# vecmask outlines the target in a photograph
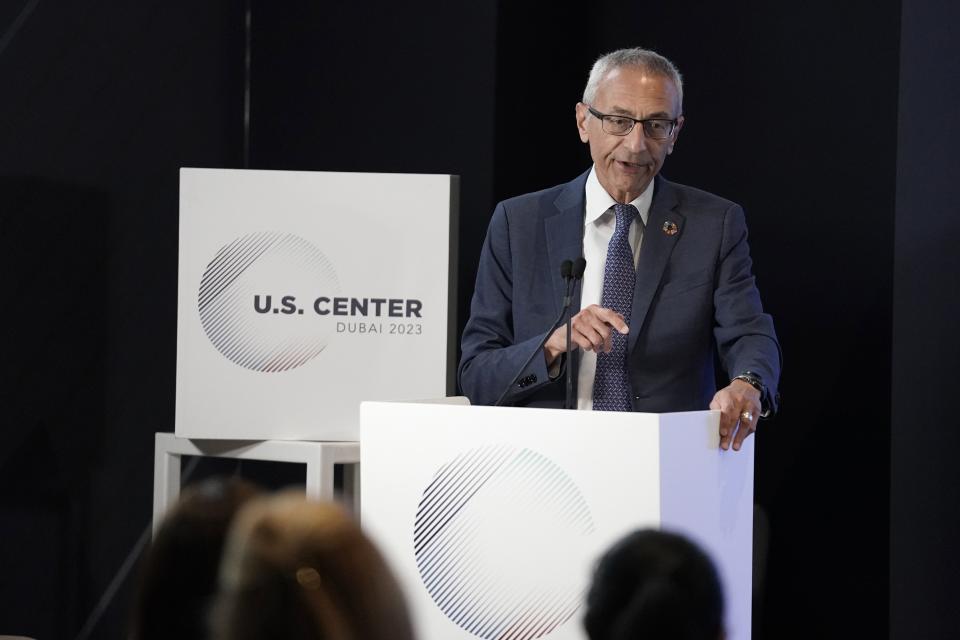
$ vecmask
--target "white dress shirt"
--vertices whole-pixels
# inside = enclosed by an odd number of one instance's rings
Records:
[[[593,304],[601,305],[601,301],[608,244],[616,226],[616,217],[612,207],[617,203],[605,190],[598,180],[594,166],[590,172],[585,185],[585,226],[583,238],[583,255],[587,263],[582,282],[581,309]],[[577,408],[581,410],[592,410],[593,400],[593,389],[596,367],[596,352],[581,350],[579,367]],[[636,267],[642,242],[643,229],[647,222],[653,193],[653,180],[643,193],[631,202],[638,210],[642,225],[635,219],[630,228],[629,240]]]

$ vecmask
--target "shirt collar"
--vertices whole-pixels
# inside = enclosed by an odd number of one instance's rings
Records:
[[[609,195],[600,183],[594,166],[590,171],[585,186],[585,225],[595,222],[617,202]],[[636,199],[631,202],[637,209],[645,227],[647,222],[653,194],[655,181],[651,180],[650,184]]]

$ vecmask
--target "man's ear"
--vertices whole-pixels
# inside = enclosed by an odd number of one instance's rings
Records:
[[[585,143],[589,142],[589,137],[586,126],[586,119],[591,116],[586,105],[579,101],[576,106],[576,116],[578,131],[581,141]]]

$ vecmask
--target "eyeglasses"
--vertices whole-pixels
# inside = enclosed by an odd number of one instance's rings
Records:
[[[623,115],[603,114],[587,104],[588,111],[595,117],[601,120],[603,131],[611,135],[626,136],[631,132],[636,124],[640,122],[645,137],[655,140],[665,140],[671,136],[677,124],[677,119],[660,118],[637,119]]]

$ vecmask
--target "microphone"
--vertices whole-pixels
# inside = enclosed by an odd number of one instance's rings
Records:
[[[506,397],[514,385],[555,330],[561,323],[572,301],[572,291],[575,280],[573,276],[578,261],[585,263],[582,257],[577,261],[565,260],[561,263],[561,275],[566,283],[566,288],[562,308],[560,313],[536,348],[530,355],[512,378],[510,382],[497,399],[493,406],[501,406]],[[582,266],[580,273],[582,277]]]
[[[571,336],[572,328],[572,318],[568,317],[566,321],[566,388],[564,409],[575,409],[573,396],[572,375],[572,340]],[[581,279],[585,270],[586,260],[581,256],[574,261],[571,268],[571,281],[576,281]]]
[[[573,263],[571,268],[572,270],[571,274],[573,278],[578,279],[582,278],[585,270],[586,264],[586,260],[581,256],[576,259]]]

